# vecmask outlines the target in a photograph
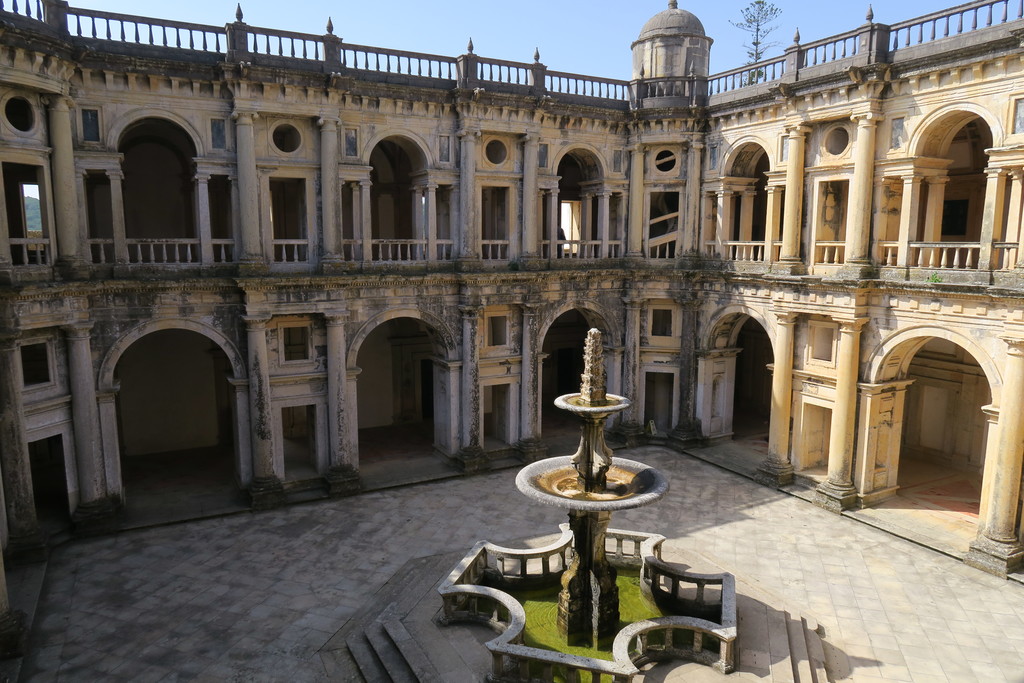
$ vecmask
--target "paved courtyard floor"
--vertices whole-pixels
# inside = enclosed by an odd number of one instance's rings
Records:
[[[56,549],[49,562],[21,679],[27,681],[327,681],[319,651],[382,583],[411,558],[467,549],[480,538],[500,543],[551,533],[564,517],[557,509],[538,506],[515,491],[513,469],[384,491],[261,513],[247,513],[70,542]],[[613,526],[662,533],[670,547],[701,555],[775,594],[818,620],[851,661],[851,681],[1024,683],[1024,587],[985,574],[942,555],[689,457],[659,447],[622,451],[622,455],[661,467],[671,481],[672,491],[657,505],[616,515]]]

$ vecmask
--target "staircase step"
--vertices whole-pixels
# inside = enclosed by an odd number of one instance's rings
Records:
[[[345,641],[347,648],[364,680],[370,683],[375,683],[389,680],[387,672],[363,632],[351,633]]]
[[[425,653],[417,641],[410,633],[399,619],[388,619],[382,622],[385,631],[413,674],[416,680],[425,682],[442,680],[441,678]]]
[[[387,607],[378,618],[365,629],[365,637],[388,675],[383,680],[398,683],[417,683],[418,680],[413,670],[408,663],[385,629],[384,622],[393,618],[393,604]]]
[[[814,672],[811,666],[807,646],[807,642],[802,621],[785,612],[791,663],[792,663],[795,683],[817,683]]]
[[[816,683],[827,683],[831,680],[828,674],[827,668],[825,664],[825,655],[819,628],[818,624],[811,618],[804,616],[801,619],[803,625],[809,659]]]
[[[787,622],[789,617],[786,612],[767,606],[768,630],[770,666],[773,683],[796,683],[795,672],[792,660]]]

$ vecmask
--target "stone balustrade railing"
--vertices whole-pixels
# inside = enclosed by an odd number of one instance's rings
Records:
[[[894,51],[977,30],[983,28],[1024,18],[1024,4],[1019,0],[983,0],[979,2],[968,3],[891,25],[889,30],[891,41],[889,49]]]
[[[66,11],[66,31],[74,37],[143,46],[195,50],[206,52],[223,53],[228,45],[224,29],[220,27],[94,10],[68,7]]]
[[[409,76],[420,78],[437,79],[455,82],[458,78],[457,60],[450,57],[343,43],[340,47],[340,66],[345,69]]]
[[[630,683],[639,672],[638,666],[660,658],[677,657],[705,663],[725,674],[733,670],[736,630],[734,578],[728,574],[705,575],[686,571],[661,559],[661,546],[665,539],[662,535],[611,529],[606,532],[605,549],[609,562],[617,568],[640,569],[643,589],[653,600],[675,601],[674,606],[694,611],[702,616],[671,616],[638,622],[622,630],[613,641],[613,661],[599,660],[530,647],[522,643],[526,616],[521,605],[497,586],[518,587],[557,586],[560,573],[570,559],[572,535],[567,524],[561,524],[562,536],[544,547],[531,549],[510,549],[479,541],[437,590],[442,597],[445,623],[469,621],[486,625],[500,634],[485,644],[491,654],[491,671],[488,680],[512,683],[540,681],[548,683],[558,680],[579,680],[582,673],[589,674],[593,682]],[[683,594],[685,585],[697,586],[697,598]],[[707,586],[719,586],[713,597]],[[719,621],[703,618],[714,615]]]
[[[708,80],[708,95],[715,95],[763,83],[772,82],[782,78],[786,71],[786,57],[773,58],[775,59],[764,60],[739,68],[713,75]]]

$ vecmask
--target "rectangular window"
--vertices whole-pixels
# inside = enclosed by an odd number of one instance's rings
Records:
[[[613,171],[617,173],[622,172],[623,162],[623,150],[615,150],[613,153]]]
[[[894,150],[902,147],[904,142],[905,133],[904,118],[894,118],[891,123],[891,136],[889,149]],[[1023,131],[1014,131],[1018,133]]]
[[[486,346],[503,346],[507,345],[507,316],[503,315],[487,316]]]
[[[1016,99],[1014,106],[1014,124],[1013,133],[1024,133],[1024,99]]]
[[[672,324],[673,322],[672,310],[668,309],[652,309],[651,314],[651,336],[668,337],[673,336]]]
[[[347,157],[354,157],[358,156],[357,131],[356,129],[349,128],[344,131],[344,155]]]
[[[810,358],[813,360],[827,363],[831,363],[833,360],[836,326],[831,324],[811,322],[809,325],[810,343]]]
[[[542,168],[547,166],[548,164],[549,148],[548,144],[540,144],[538,154],[538,167]]]
[[[210,178],[208,185],[211,234],[212,239],[232,239],[231,215],[230,182],[229,176],[215,175]]]
[[[20,347],[21,360],[24,386],[47,384],[51,381],[49,362],[48,345],[44,341],[39,343],[27,344]]]
[[[442,162],[447,163],[451,161],[450,136],[442,135],[439,139],[439,160]]]
[[[483,223],[482,240],[508,240],[508,201],[509,189],[504,187],[483,187],[482,192],[481,202]]]
[[[99,117],[99,112],[95,109],[81,109],[82,125],[82,136],[84,141],[91,142],[100,142]]]
[[[942,236],[958,236],[962,237],[967,235],[967,226],[969,213],[970,199],[944,200],[941,228],[941,232]]]
[[[310,333],[308,326],[291,326],[281,328],[283,358],[285,362],[304,361],[309,359],[310,353],[309,347]]]
[[[211,135],[212,147],[215,149],[226,149],[226,127],[224,119],[215,118],[211,120]]]
[[[273,228],[273,238],[283,240],[306,238],[304,198],[305,190],[305,182],[301,179],[286,179],[274,178],[269,180],[271,199],[271,220]]]

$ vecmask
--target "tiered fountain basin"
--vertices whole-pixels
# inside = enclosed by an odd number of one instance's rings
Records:
[[[443,601],[443,623],[470,622],[486,625],[499,634],[484,645],[491,654],[491,669],[487,680],[504,683],[525,683],[529,681],[592,681],[596,683],[630,683],[640,672],[640,668],[651,662],[673,659],[691,660],[708,665],[723,674],[734,670],[734,645],[736,637],[735,583],[732,574],[701,574],[687,571],[683,566],[662,560],[661,551],[664,536],[608,528],[605,540],[605,553],[609,563],[617,569],[640,571],[640,592],[663,612],[674,615],[635,622],[624,627],[613,639],[610,660],[579,656],[525,645],[526,614],[522,605],[507,591],[557,588],[571,557],[573,536],[566,523],[561,525],[561,538],[546,546],[528,549],[511,549],[481,541],[464,557],[438,589]],[[631,462],[616,459],[614,465]]]

